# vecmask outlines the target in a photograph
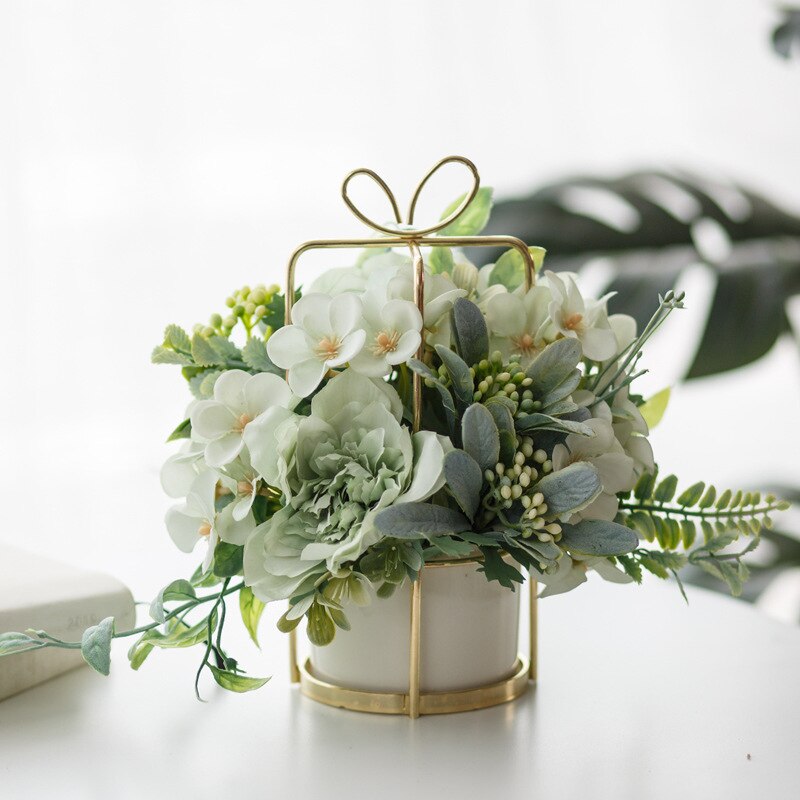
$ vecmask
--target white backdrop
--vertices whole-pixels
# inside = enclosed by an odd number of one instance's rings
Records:
[[[678,0],[552,3],[408,0],[401,4],[370,2],[30,2],[7,0],[0,5],[0,314],[3,326],[0,414],[3,418],[0,539],[114,572],[146,595],[192,566],[167,543],[157,469],[168,451],[162,443],[189,398],[175,371],[147,363],[165,323],[203,321],[237,285],[278,280],[288,253],[305,238],[355,234],[359,228],[338,199],[338,182],[354,166],[374,166],[403,194],[430,163],[453,151],[471,157],[502,197],[567,172],[616,170],[667,162],[738,177],[800,209],[799,66],[773,56],[767,39],[776,15],[771,4],[754,0]],[[796,469],[800,391],[795,350],[786,342],[764,361],[738,374],[698,382],[677,391],[672,415],[653,436],[663,467],[694,480],[707,474],[722,482],[749,474],[769,481]],[[768,391],[775,394],[755,442],[740,421]],[[665,362],[655,390],[675,373]]]

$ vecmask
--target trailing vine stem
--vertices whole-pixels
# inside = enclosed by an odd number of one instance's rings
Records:
[[[203,671],[208,664],[208,659],[213,648],[218,658],[222,658],[221,639],[222,629],[224,625],[225,615],[225,604],[224,600],[231,578],[226,578],[212,608],[207,617],[207,633],[206,648],[202,660],[195,677],[195,694],[198,700],[203,702],[199,692],[199,682]],[[217,634],[217,644],[215,649],[214,645],[214,620],[217,609],[221,607],[220,619]],[[219,668],[223,668],[220,664]]]
[[[648,512],[657,511],[669,516],[677,516],[687,518],[691,517],[709,519],[754,517],[785,509],[785,504],[779,501],[756,507],[741,506],[735,509],[726,510],[716,509],[712,510],[696,509],[680,506],[675,507],[666,505],[657,501],[631,502],[623,500],[619,504],[620,510],[629,511],[639,511]]]
[[[220,592],[190,601],[178,607],[165,615],[164,623],[179,615],[184,615],[198,606],[211,601],[216,601],[215,606],[209,616],[212,617],[220,600],[224,597],[239,591],[244,587],[244,582],[239,583],[232,587],[227,586],[231,580],[227,578]],[[43,631],[35,631],[36,635],[43,641],[42,647],[54,647],[62,649],[81,649],[81,642],[69,642],[58,639]],[[131,629],[113,633],[112,638],[117,639],[144,633],[157,627],[163,623],[157,621]]]

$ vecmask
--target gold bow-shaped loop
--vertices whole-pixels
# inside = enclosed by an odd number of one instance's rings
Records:
[[[458,219],[476,196],[480,187],[480,178],[476,167],[469,159],[459,156],[448,156],[436,163],[425,175],[417,186],[413,194],[405,221],[402,218],[396,197],[385,181],[372,169],[362,168],[354,170],[347,175],[342,184],[341,193],[343,200],[354,215],[366,225],[376,231],[387,235],[404,239],[415,238],[435,233],[445,228]],[[451,163],[462,164],[472,176],[472,186],[455,210],[435,224],[424,228],[413,227],[417,202],[428,181],[443,167]],[[392,227],[378,223],[362,212],[349,196],[348,189],[352,180],[359,176],[364,176],[376,183],[389,201],[396,225]]]

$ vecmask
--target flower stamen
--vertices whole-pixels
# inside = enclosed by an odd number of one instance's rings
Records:
[[[203,522],[198,528],[198,535],[202,537],[206,537],[210,536],[212,528],[211,524],[207,522]]]
[[[580,324],[582,321],[583,315],[579,313],[574,313],[565,319],[563,323],[565,328],[568,330],[575,330],[582,326]]]
[[[334,359],[338,356],[341,345],[341,341],[337,336],[331,337],[324,337],[320,340],[315,348],[315,352],[318,357],[325,361]]]
[[[372,351],[375,356],[381,356],[396,351],[400,338],[400,334],[396,331],[380,331],[375,337]]]

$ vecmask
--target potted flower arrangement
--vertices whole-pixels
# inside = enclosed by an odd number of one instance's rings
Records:
[[[478,270],[455,244],[477,244],[492,203],[469,161],[451,158],[472,168],[474,189],[450,207],[440,223],[424,230],[412,227],[417,191],[405,224],[388,187],[373,174],[392,202],[397,225],[377,226],[346,201],[384,237],[363,241],[366,250],[353,266],[329,270],[299,293],[293,286],[295,254],[284,296],[276,286],[245,287],[227,299],[227,311],[189,333],[171,324],[152,361],[179,366],[195,399],[170,438],[184,443],[161,471],[164,490],[180,502],[166,514],[166,528],[177,547],[190,554],[201,548],[204,556],[191,578],[172,581],[149,607],[152,621],[131,631],[115,631],[113,618],[87,630],[81,642],[64,642],[38,630],[0,635],[0,655],[46,647],[79,647],[92,667],[107,675],[111,638],[138,635],[128,654],[134,670],[156,649],[196,646],[202,650],[196,684],[205,669],[226,689],[249,692],[266,681],[246,675],[223,642],[228,603],[237,594],[241,616],[254,641],[265,603],[289,602],[277,626],[292,636],[303,620],[313,650],[303,673],[310,694],[326,702],[362,709],[419,713],[419,693],[429,696],[428,711],[453,710],[441,697],[470,696],[464,709],[509,699],[521,691],[528,665],[517,656],[519,590],[526,576],[543,587],[540,598],[576,589],[592,571],[615,583],[640,583],[645,572],[667,579],[691,562],[727,583],[736,595],[748,573],[741,557],[758,544],[761,527],[785,503],[757,492],[720,492],[700,482],[678,493],[676,476],[660,477],[647,436],[664,411],[665,394],[647,400],[636,392],[644,346],[684,297],[670,292],[658,299],[651,321],[639,333],[632,317],[607,314],[606,300],[583,296],[577,276],[543,270],[544,251],[494,236],[513,246],[495,263]],[[732,552],[730,546],[742,536],[746,544]]]

